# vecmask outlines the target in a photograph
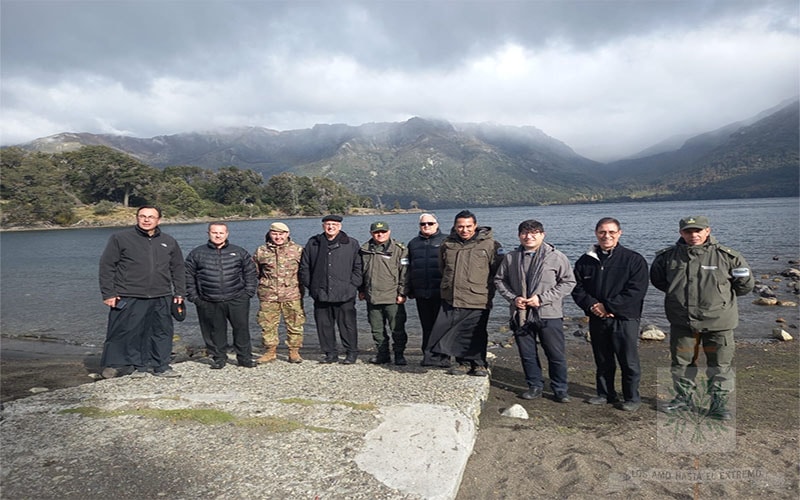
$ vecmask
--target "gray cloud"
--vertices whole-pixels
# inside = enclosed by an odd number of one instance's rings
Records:
[[[132,134],[143,137],[235,125],[258,125],[281,130],[310,127],[317,123],[350,123],[405,120],[414,115],[443,118],[454,122],[491,121],[512,125],[532,125],[574,147],[579,153],[599,159],[632,153],[672,135],[701,132],[747,117],[798,93],[798,5],[796,1],[518,1],[382,2],[114,1],[3,1],[1,5],[0,140],[6,145],[64,131]]]

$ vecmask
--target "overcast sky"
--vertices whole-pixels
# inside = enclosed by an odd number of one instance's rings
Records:
[[[236,126],[259,126],[277,130],[306,129],[318,123],[398,122],[417,116],[455,121],[534,126],[597,161],[631,154],[674,135],[705,132],[751,116],[798,94],[800,39],[798,0],[476,1],[292,1],[136,0],[79,1],[0,0],[0,145],[15,144],[62,132],[107,133],[147,137]]]

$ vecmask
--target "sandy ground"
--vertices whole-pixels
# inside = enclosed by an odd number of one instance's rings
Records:
[[[555,403],[546,388],[545,397],[531,402],[516,397],[525,388],[516,348],[496,348],[491,391],[481,416],[479,434],[458,495],[459,500],[507,498],[792,498],[799,498],[800,452],[798,437],[800,418],[800,344],[796,342],[737,345],[735,419],[725,425],[696,414],[670,418],[656,409],[658,401],[669,398],[669,359],[667,343],[643,343],[641,349],[643,376],[641,388],[644,404],[638,412],[626,413],[607,405],[596,407],[582,401],[594,394],[594,365],[589,344],[573,341],[568,347],[571,404]],[[99,369],[99,353],[83,347],[5,339],[0,344],[2,402],[30,395],[31,387],[54,389],[92,382],[91,374]],[[523,406],[531,418],[524,420],[501,416],[501,411],[515,404]]]

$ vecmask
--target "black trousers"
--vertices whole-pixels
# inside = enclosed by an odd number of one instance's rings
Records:
[[[101,359],[101,366],[131,371],[135,369],[141,371],[150,370],[161,372],[168,370],[172,352],[174,327],[170,309],[172,296],[146,299],[127,297],[123,297],[128,306],[121,310],[111,308],[109,312],[106,338]]]
[[[427,349],[434,323],[435,323],[441,304],[441,299],[437,297],[434,298],[422,299],[417,298],[415,301],[419,319],[422,330],[422,343],[421,348],[424,353]]]
[[[195,303],[200,327],[207,349],[214,360],[225,360],[227,356],[227,347],[228,343],[227,326],[229,321],[232,328],[233,344],[237,359],[240,363],[252,361],[252,345],[249,328],[250,306],[250,298],[245,292],[238,297],[227,301],[217,302],[211,302],[199,300]]]
[[[641,373],[638,349],[639,320],[626,320],[611,318],[602,319],[592,316],[589,324],[592,348],[596,365],[596,380],[597,396],[606,397],[608,401],[616,401],[618,397],[615,387],[616,362],[620,362],[621,382],[624,401],[629,402],[640,402],[639,386]]]
[[[314,316],[321,350],[327,355],[334,356],[338,354],[335,329],[338,327],[342,345],[347,354],[358,355],[358,336],[356,320],[355,298],[344,302],[332,302],[314,301]]]

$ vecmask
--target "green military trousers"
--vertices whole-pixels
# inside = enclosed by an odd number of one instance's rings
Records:
[[[733,330],[717,331],[705,331],[697,332],[687,327],[672,325],[670,331],[671,373],[674,386],[678,397],[690,397],[696,390],[695,380],[697,373],[697,365],[700,349],[705,353],[709,394],[723,396],[734,391],[735,385],[735,376],[732,366],[735,348]]]

